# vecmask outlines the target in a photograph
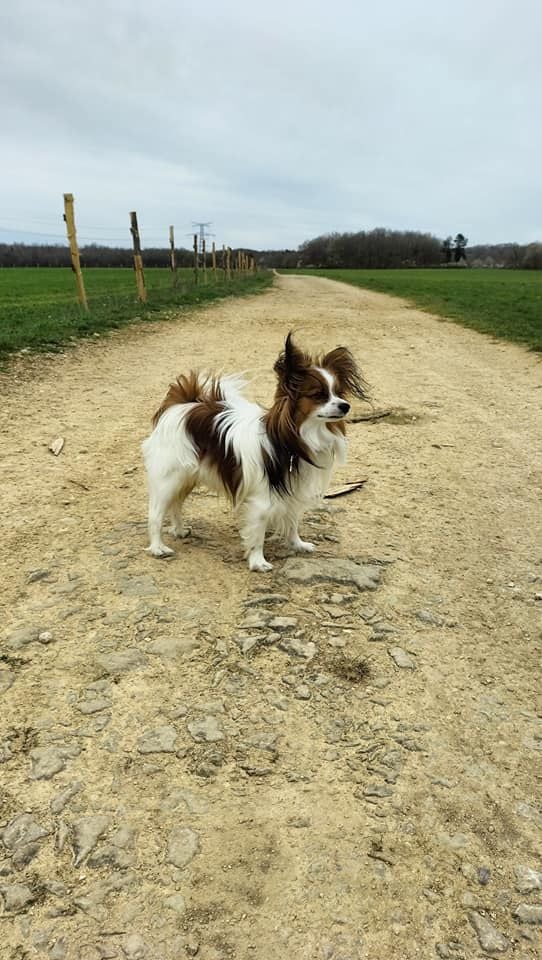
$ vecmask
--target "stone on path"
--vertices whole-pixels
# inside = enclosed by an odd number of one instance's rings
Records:
[[[469,919],[476,932],[482,950],[491,955],[503,953],[507,951],[510,946],[510,941],[493,926],[488,919],[475,911],[469,912]]]
[[[286,560],[281,571],[287,580],[305,584],[309,584],[321,581],[326,581],[357,586],[359,591],[376,589],[380,581],[381,575],[381,567],[375,564],[359,562],[352,559],[333,558],[317,559],[307,559],[294,557]]]
[[[199,835],[189,827],[175,826],[171,832],[169,837],[166,858],[168,862],[181,869],[187,865],[199,851],[200,847]]]
[[[415,670],[417,669],[415,661],[402,647],[393,647],[389,648],[388,652],[398,668],[405,669]]]

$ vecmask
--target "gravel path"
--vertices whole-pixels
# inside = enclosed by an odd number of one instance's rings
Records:
[[[398,300],[316,278],[287,278],[259,297],[222,304],[179,321],[133,328],[58,356],[17,360],[0,379],[3,507],[1,518],[3,603],[0,673],[0,955],[7,960],[183,960],[284,960],[466,960],[502,955],[528,960],[540,957],[542,698],[539,693],[542,596],[541,358],[422,313]],[[272,393],[272,363],[291,326],[301,342],[317,349],[349,344],[372,384],[375,410],[388,416],[350,424],[351,457],[336,482],[369,478],[364,488],[308,517],[303,529],[319,547],[316,556],[298,561],[272,545],[273,574],[248,573],[228,506],[202,491],[187,506],[193,533],[169,563],[145,554],[145,492],[139,445],[168,380],[191,365],[250,371],[252,397],[266,403]],[[58,436],[66,440],[56,458],[47,447]]]

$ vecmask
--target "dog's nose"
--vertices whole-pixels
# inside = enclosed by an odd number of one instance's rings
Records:
[[[350,409],[350,405],[347,401],[341,401],[338,403],[338,407],[340,411],[343,415],[347,414]]]

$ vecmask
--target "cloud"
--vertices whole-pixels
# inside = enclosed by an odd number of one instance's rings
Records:
[[[429,230],[441,235],[463,231],[473,242],[540,239],[542,235],[539,165],[542,134],[537,118],[541,71],[538,42],[542,26],[542,10],[536,0],[518,0],[513,7],[498,0],[436,4],[427,0],[386,0],[375,8],[355,0],[277,2],[263,6],[213,0],[199,9],[177,0],[163,0],[152,6],[138,1],[69,6],[59,0],[22,0],[4,12],[0,43],[0,81],[5,92],[1,121],[3,169],[0,239],[32,238],[31,232],[62,235],[62,192],[74,192],[79,235],[98,241],[128,239],[128,212],[137,209],[144,244],[166,243],[168,224],[175,223],[178,238],[190,230],[192,220],[211,220],[218,242],[263,248],[293,246],[318,233],[383,226]]]

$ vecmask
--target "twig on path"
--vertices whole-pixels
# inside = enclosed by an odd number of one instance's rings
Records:
[[[359,489],[366,483],[368,478],[365,478],[360,480],[351,482],[344,487],[334,492],[325,495],[324,499],[331,499],[336,498],[347,495]]]
[[[68,478],[68,482],[80,487],[87,492],[90,491],[90,487],[85,484],[81,481],[76,480],[71,478]]]
[[[360,415],[348,418],[348,423],[369,422],[378,420],[387,417],[391,415],[393,411],[391,410],[382,410],[380,411],[374,411],[373,413],[361,414]]]

